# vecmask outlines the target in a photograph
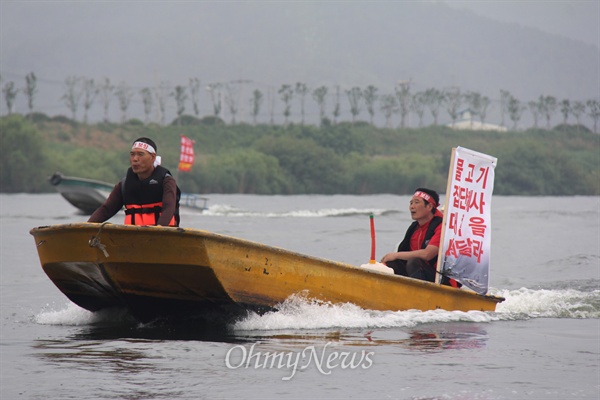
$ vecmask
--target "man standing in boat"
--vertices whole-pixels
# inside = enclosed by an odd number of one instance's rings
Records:
[[[438,210],[439,202],[439,196],[436,191],[424,188],[417,188],[410,202],[409,210],[414,221],[408,229],[403,240],[398,247],[397,252],[388,253],[382,257],[381,262],[394,270],[395,274],[428,281],[435,282],[436,266],[441,238],[441,233],[443,214]]]
[[[97,223],[106,221],[112,217],[125,206],[125,224],[132,225],[148,225],[179,226],[179,201],[181,192],[169,170],[160,165],[160,156],[156,156],[157,147],[153,140],[143,137],[135,140],[130,151],[130,167],[127,171],[126,177],[115,185],[111,193],[103,205],[98,208],[87,221]]]

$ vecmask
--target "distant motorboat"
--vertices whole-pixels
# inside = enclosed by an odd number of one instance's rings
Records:
[[[180,199],[180,207],[184,207],[191,208],[202,211],[208,210],[207,203],[209,199],[201,196],[197,194],[186,193],[182,193]]]
[[[77,208],[84,214],[90,215],[105,202],[113,188],[114,185],[106,182],[84,178],[66,176],[59,172],[55,172],[49,179],[50,182],[63,197],[71,204]],[[208,209],[207,203],[209,199],[196,194],[186,193],[182,193],[180,201],[180,206],[190,208],[197,210],[204,211]]]
[[[72,205],[80,210],[84,214],[90,215],[99,207],[103,204],[115,185],[106,182],[84,178],[66,176],[59,172],[55,172],[49,179],[50,182],[63,197]]]

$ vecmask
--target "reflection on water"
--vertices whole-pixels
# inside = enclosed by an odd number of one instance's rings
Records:
[[[253,342],[259,341],[263,343],[267,342],[274,343],[288,347],[299,347],[311,345],[318,343],[334,343],[345,346],[397,346],[408,350],[425,351],[429,352],[438,351],[468,349],[480,348],[486,345],[488,338],[487,332],[479,325],[467,323],[446,323],[421,326],[417,329],[403,329],[363,330],[308,331],[300,334],[296,331],[271,333],[267,331],[256,332],[235,336],[242,341]]]
[[[154,387],[148,383],[162,376],[176,377],[180,369],[165,361],[165,357],[148,348],[148,340],[118,340],[114,341],[96,340],[38,340],[34,342],[35,357],[51,367],[54,379],[61,382],[70,381],[72,382],[54,391],[60,392],[60,398],[80,398],[139,399],[180,398],[183,394],[182,388],[175,385],[163,385],[159,388]],[[29,388],[28,393],[36,398],[48,398],[42,395],[35,396],[44,392],[44,385],[48,385],[48,378],[42,386]],[[76,388],[75,393],[66,387]]]
[[[58,360],[83,359],[104,354],[101,358],[117,357],[121,360],[132,361],[141,361],[146,357],[134,350],[140,343],[150,343],[174,341],[196,341],[232,344],[261,343],[291,349],[296,349],[311,345],[330,343],[340,346],[396,346],[407,350],[430,352],[480,348],[485,346],[488,340],[488,334],[482,325],[474,323],[437,323],[420,325],[416,328],[370,330],[354,329],[274,330],[239,331],[228,325],[208,325],[195,322],[177,323],[156,322],[149,324],[129,323],[116,324],[97,324],[84,326],[64,340],[38,340],[33,347],[42,351],[39,355],[51,362]],[[109,348],[99,352],[94,348],[109,343],[120,343],[119,351]]]
[[[457,324],[448,326],[439,326],[438,329],[430,330],[422,330],[424,329],[413,330],[409,339],[406,344],[411,348],[424,351],[431,352],[447,350],[456,350],[482,348],[487,344],[488,338],[487,332],[479,326],[475,325],[466,325],[458,326]]]
[[[32,347],[36,350],[36,355],[53,366],[61,368],[72,368],[94,370],[107,368],[113,373],[147,373],[149,369],[155,368],[148,355],[141,350],[135,350],[132,341],[110,344],[99,341],[46,340],[37,340]]]
[[[113,325],[107,325],[99,324],[83,327],[78,332],[71,336],[71,340],[116,340],[120,339],[129,340],[168,341],[194,341],[213,342],[234,343],[242,341],[236,336],[228,325],[217,323],[209,323],[202,319],[180,322],[164,321],[160,320],[145,324],[143,324],[133,321],[127,324]]]
[[[336,376],[361,368],[370,368],[374,359],[378,364],[396,363],[395,358],[386,356],[401,353],[419,358],[421,353],[433,354],[485,347],[488,340],[487,332],[477,323],[437,323],[421,325],[417,328],[390,328],[378,330],[346,329],[272,331],[236,331],[227,327],[205,329],[187,325],[134,325],[105,326],[95,325],[79,327],[65,340],[34,340],[32,353],[37,362],[60,377],[70,376],[76,382],[79,394],[104,388],[102,398],[159,399],[188,398],[181,384],[182,376],[188,377],[184,381],[201,391],[210,390],[225,394],[230,389],[224,376],[235,373],[238,378],[245,376],[252,381],[268,378],[269,383],[288,381],[306,369],[326,368],[324,374],[332,373],[326,362],[334,355]],[[341,367],[343,362],[354,367]],[[62,398],[73,398],[65,394]]]
[[[263,374],[265,368],[278,371],[277,380],[292,375],[296,367],[290,365],[266,367],[268,360],[301,360],[301,370],[307,365],[317,367],[316,358],[311,361],[311,354],[325,361],[331,355],[348,354],[355,362],[364,361],[365,354],[377,355],[381,363],[385,364],[386,355],[402,353],[419,357],[421,353],[431,354],[464,350],[470,351],[487,346],[488,335],[482,324],[459,322],[423,324],[414,328],[350,329],[334,329],[238,331],[229,326],[210,327],[187,324],[173,324],[161,323],[142,325],[136,323],[96,324],[79,327],[63,340],[34,340],[32,356],[61,376],[68,376],[76,371],[75,379],[82,379],[83,385],[107,386],[113,389],[103,397],[110,398],[180,398],[182,389],[175,384],[182,373],[199,378],[204,384],[223,383],[221,374],[217,373],[229,359],[229,354],[253,353],[252,363],[263,363],[252,368]],[[84,379],[92,375],[103,377],[103,382]],[[148,386],[149,381],[160,382],[160,390]],[[245,373],[254,374],[246,368],[240,368]],[[304,352],[312,348],[315,352]]]

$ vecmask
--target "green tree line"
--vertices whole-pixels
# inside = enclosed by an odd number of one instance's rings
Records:
[[[40,114],[28,116],[12,115],[0,118],[0,191],[5,193],[26,192],[50,192],[54,190],[47,179],[56,170],[68,175],[101,180],[112,183],[122,178],[129,163],[129,150],[133,140],[143,135],[156,140],[163,163],[177,178],[182,191],[190,193],[315,194],[373,194],[378,193],[409,194],[418,186],[432,187],[443,193],[446,185],[451,149],[460,146],[498,157],[494,193],[501,195],[600,195],[600,137],[596,134],[567,125],[561,125],[553,130],[533,129],[517,132],[461,131],[439,126],[395,129],[378,128],[366,123],[324,123],[321,127],[291,124],[286,126],[235,124],[226,125],[219,118],[207,117],[201,120],[185,116],[168,127],[133,120],[120,124],[82,124],[63,117],[50,118]],[[191,172],[177,172],[181,134],[193,139],[196,159]]]

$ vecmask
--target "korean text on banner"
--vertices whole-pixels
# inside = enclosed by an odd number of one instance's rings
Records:
[[[491,235],[491,204],[494,181],[494,173],[497,159],[488,155],[463,148],[457,147],[453,154],[449,176],[445,213],[446,222],[444,226],[440,268],[442,274],[453,278],[481,295],[487,293],[489,285]]]
[[[179,164],[178,169],[180,171],[190,171],[194,162],[194,152],[193,147],[194,141],[186,136],[182,135],[181,138],[181,147]]]

